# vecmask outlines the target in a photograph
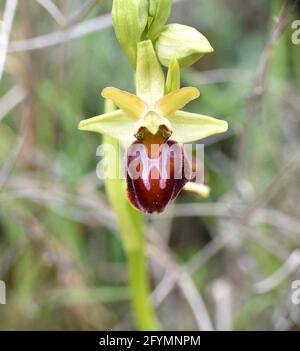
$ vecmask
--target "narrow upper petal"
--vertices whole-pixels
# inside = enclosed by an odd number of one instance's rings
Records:
[[[207,137],[212,135],[226,132],[228,129],[228,123],[223,120],[213,118],[208,116],[181,111],[177,111],[174,115],[171,121],[172,123],[173,132],[172,139],[183,143],[196,141]]]
[[[166,86],[165,93],[168,94],[179,89],[180,89],[181,80],[181,76],[180,67],[177,59],[175,58],[173,58],[170,62],[168,69],[168,72],[166,82]]]
[[[175,112],[180,109],[181,109],[187,104],[191,101],[199,97],[200,93],[198,89],[193,87],[186,87],[174,91],[165,96],[159,100],[156,104],[156,108],[163,116],[168,117],[172,117]]]
[[[131,118],[121,110],[118,110],[113,112],[105,114],[95,117],[89,119],[83,120],[79,123],[78,129],[86,131],[97,132],[97,133],[106,134],[117,139],[124,141],[134,141],[135,125],[135,121]]]
[[[147,109],[147,104],[141,99],[137,96],[128,92],[112,87],[106,87],[102,92],[102,96],[107,99],[111,100],[130,117],[136,120],[143,116]]]

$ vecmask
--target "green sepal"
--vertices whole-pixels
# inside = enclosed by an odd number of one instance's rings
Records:
[[[83,131],[87,131],[94,132],[110,136],[116,139],[126,142],[134,140],[135,128],[135,121],[131,118],[121,110],[117,110],[112,112],[108,113],[95,117],[89,119],[83,120],[79,123],[78,129]]]
[[[178,142],[185,143],[193,142],[198,140],[203,139],[212,135],[223,133],[228,130],[228,125],[226,121],[218,119],[203,115],[181,111],[177,111],[173,117],[170,120],[172,126],[173,132],[172,138]]]
[[[136,72],[136,88],[138,97],[144,101],[148,104],[149,108],[152,108],[157,101],[163,97],[164,93],[165,80],[163,71],[161,66],[158,60],[151,41],[147,40],[139,43],[138,46],[137,71]]]

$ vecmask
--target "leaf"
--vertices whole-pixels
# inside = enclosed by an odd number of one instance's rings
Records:
[[[114,103],[116,105],[126,113],[130,117],[137,120],[143,116],[147,109],[147,104],[135,95],[125,91],[113,87],[104,88],[101,94],[104,98],[112,100]]]
[[[132,141],[136,139],[134,139],[135,127],[135,122],[127,115],[121,110],[119,110],[112,112],[108,113],[95,117],[81,121],[78,127],[79,130],[95,132],[102,134],[108,135],[114,138],[124,141]]]
[[[198,89],[193,87],[185,87],[172,92],[165,96],[156,103],[156,107],[161,114],[166,117],[170,117],[178,110],[182,108],[191,101],[199,97],[200,93]]]
[[[164,87],[165,81],[164,74],[158,60],[151,41],[147,40],[139,43],[138,46],[138,53],[137,64],[136,81],[137,95],[151,107],[164,95]]]
[[[226,132],[228,129],[228,123],[223,120],[213,118],[208,116],[181,111],[177,111],[174,116],[171,120],[173,131],[172,139],[183,143],[191,142],[203,139],[209,136]]]

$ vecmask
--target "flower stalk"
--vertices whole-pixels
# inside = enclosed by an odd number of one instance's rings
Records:
[[[153,330],[158,329],[158,324],[150,300],[150,288],[148,272],[145,254],[144,223],[144,217],[142,213],[134,209],[127,201],[125,185],[121,179],[110,177],[109,174],[105,177],[105,189],[110,204],[116,215],[119,229],[128,264],[128,282],[131,295],[132,311],[137,330]],[[118,140],[107,135],[103,135],[103,143],[111,146],[117,154],[116,163],[113,167],[119,175],[119,163],[120,155],[118,155],[120,149]],[[115,111],[115,106],[110,100],[106,100],[105,105],[105,112],[108,113]],[[109,166],[114,158],[108,153],[112,148],[108,148],[104,156]]]

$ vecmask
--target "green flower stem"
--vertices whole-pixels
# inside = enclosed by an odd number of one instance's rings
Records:
[[[139,330],[154,330],[158,328],[158,324],[150,300],[150,288],[148,272],[145,254],[144,225],[144,215],[132,208],[128,202],[126,195],[125,183],[118,177],[106,177],[105,182],[105,188],[110,203],[117,217],[118,224],[128,263],[128,276],[132,307],[133,316],[135,321],[136,328]],[[105,135],[103,138],[103,144],[107,144],[112,146],[116,153],[116,166],[117,176],[119,173],[119,141],[109,136]],[[106,100],[105,113],[115,111],[115,106],[110,100]],[[109,150],[105,155],[108,167],[112,166],[111,162],[113,158],[108,154]]]

